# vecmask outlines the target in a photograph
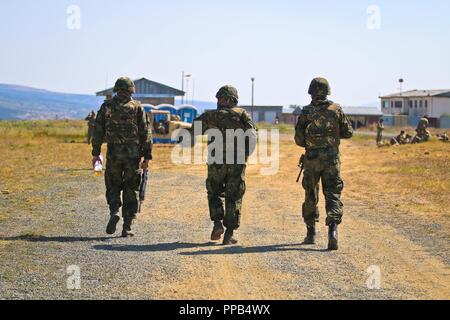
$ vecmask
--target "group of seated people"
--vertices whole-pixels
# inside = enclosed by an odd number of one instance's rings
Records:
[[[398,136],[392,138],[390,143],[392,144],[390,145],[400,145],[412,143],[413,139],[413,137],[405,132],[403,129]]]
[[[414,137],[408,134],[404,131],[402,129],[401,134],[391,139],[391,145],[399,145],[413,143],[413,144],[418,143],[426,142],[430,139],[431,135],[428,129],[429,123],[428,119],[426,118],[422,118],[419,122],[416,130],[416,134]]]

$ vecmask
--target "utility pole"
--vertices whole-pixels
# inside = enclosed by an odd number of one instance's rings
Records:
[[[182,90],[184,93],[185,87],[185,81],[187,81],[186,86],[186,90],[188,90],[189,82],[189,78],[193,77],[191,76],[193,75],[186,75],[184,71],[182,73]],[[188,95],[186,91],[186,102],[188,102]],[[183,95],[182,100],[182,104],[184,104],[185,100]]]
[[[190,104],[194,105],[195,88],[195,79],[193,79],[193,83],[192,94],[192,103]]]
[[[403,92],[403,87],[404,79],[402,78],[399,79],[400,89],[400,96],[402,96]]]
[[[182,90],[184,93],[184,85],[185,73],[183,70],[182,75]],[[184,104],[184,94],[182,97],[182,104]]]
[[[253,120],[254,116],[254,86],[255,78],[253,77],[251,78],[252,84],[252,93],[251,110],[251,117]]]

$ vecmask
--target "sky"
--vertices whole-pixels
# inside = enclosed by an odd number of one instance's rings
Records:
[[[405,78],[404,89],[450,89],[450,0],[413,1],[393,0],[302,1],[298,0],[230,0],[226,1],[206,0],[131,0],[127,1],[109,0],[17,0],[0,2],[0,83],[19,84],[61,92],[92,94],[112,85],[117,77],[126,76],[137,79],[143,77],[181,89],[182,72],[193,75],[187,88],[189,99],[212,101],[219,87],[230,83],[239,89],[241,104],[249,104],[251,100],[251,77],[255,77],[255,103],[261,105],[307,104],[310,100],[307,91],[311,79],[317,76],[328,77],[332,87],[332,100],[347,105],[357,106],[377,102],[379,95],[398,92],[398,78]]]

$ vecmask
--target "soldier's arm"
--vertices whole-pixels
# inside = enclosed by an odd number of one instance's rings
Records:
[[[341,108],[339,111],[340,135],[340,137],[343,139],[348,139],[352,138],[353,134],[353,129],[351,123],[347,117],[342,110]]]
[[[297,145],[304,148],[306,147],[305,132],[306,126],[306,122],[307,120],[305,115],[303,114],[301,114],[298,119],[297,126],[296,124],[295,131],[295,141]]]
[[[152,154],[153,140],[151,127],[150,127],[147,113],[145,111],[142,106],[139,106],[138,113],[138,125],[141,154],[145,160],[152,160]]]
[[[246,157],[248,157],[252,154],[253,154],[256,148],[257,140],[257,134],[258,128],[251,118],[249,113],[248,112],[244,110],[242,114],[242,121],[244,125],[244,129],[248,135],[247,134],[248,140],[246,139],[245,144],[246,142]]]
[[[94,157],[98,157],[101,153],[101,149],[103,142],[105,134],[105,105],[102,105],[100,109],[97,114],[95,121],[94,130],[92,141],[92,154]]]
[[[250,116],[250,114],[246,111],[245,110],[242,114],[242,121],[244,124],[245,130],[254,130],[255,132],[258,131],[258,127],[257,126],[253,121]]]

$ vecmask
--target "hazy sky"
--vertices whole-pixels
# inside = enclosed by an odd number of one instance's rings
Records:
[[[122,1],[108,0],[60,0],[17,0],[0,2],[0,82],[25,85],[63,92],[91,94],[104,88],[107,81],[110,87],[118,76],[127,75],[133,78],[144,77],[180,88],[182,70],[195,77],[195,99],[212,100],[219,86],[232,83],[239,88],[242,103],[249,103],[251,98],[251,76],[257,77],[255,103],[260,104],[303,104],[308,102],[307,87],[314,76],[321,75],[329,78],[333,92],[332,99],[347,105],[356,105],[376,101],[379,95],[397,91],[399,77],[405,77],[405,89],[433,89],[450,88],[450,0],[413,1],[399,0],[380,1],[350,0],[346,1],[254,0],[203,1],[137,0]],[[76,5],[81,9],[80,29],[71,30],[67,25],[74,16],[67,14],[69,5]],[[371,5],[377,6],[381,12],[380,21],[375,14],[366,12]]]

